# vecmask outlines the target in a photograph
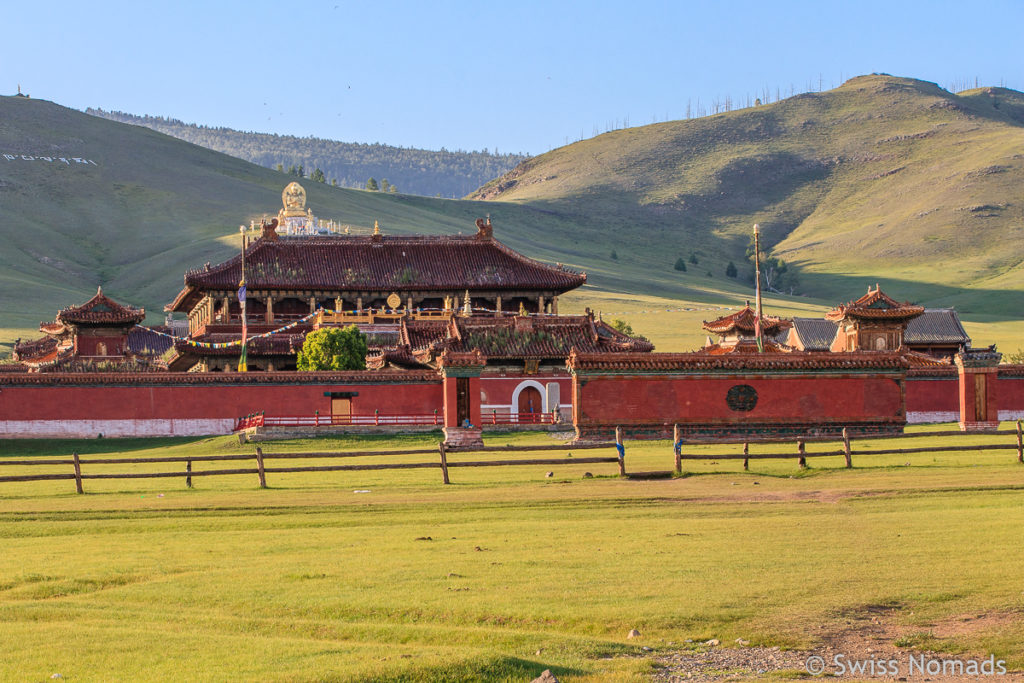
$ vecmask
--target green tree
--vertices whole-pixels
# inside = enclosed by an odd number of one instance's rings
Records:
[[[697,256],[695,252],[691,252],[689,259],[690,263],[695,265],[699,263],[698,257]]]
[[[678,271],[685,272],[687,271],[687,267],[685,261],[682,257],[679,257],[675,263],[674,269]]]
[[[389,181],[385,178],[383,178],[380,185],[381,192],[390,192],[390,185]]]
[[[279,172],[284,172],[284,168],[282,163],[278,163],[276,166],[276,170]]]
[[[635,333],[630,324],[624,320],[620,319],[613,319],[610,324],[615,329],[621,333],[633,338],[648,341],[650,340],[646,337]]]
[[[379,187],[377,182],[374,177],[370,177],[366,182],[365,189],[371,191],[378,191]]]
[[[736,278],[738,274],[738,270],[734,263],[730,261],[727,266],[725,272],[726,276],[732,278]]]
[[[367,339],[354,324],[344,328],[322,328],[307,335],[297,358],[297,369],[303,371],[350,370],[365,370],[365,358],[367,351]]]
[[[296,174],[299,178],[304,178],[305,176],[304,166],[300,164],[297,169]]]
[[[618,256],[616,251],[612,250],[610,254],[610,258],[613,260],[618,260]]]
[[[326,179],[322,170],[318,166],[314,171],[310,177],[312,181],[321,183],[325,183]]]

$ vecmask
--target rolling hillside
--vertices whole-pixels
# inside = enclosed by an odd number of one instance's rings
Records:
[[[464,201],[343,189],[304,182],[315,214],[367,229],[378,219],[386,232],[448,233],[474,230],[473,219],[491,213],[498,238],[530,256],[587,270],[589,286],[565,302],[564,311],[591,305],[626,318],[665,349],[690,348],[701,339],[696,323],[717,313],[665,311],[691,305],[734,305],[749,295],[751,270],[745,258],[751,223],[760,221],[773,253],[798,267],[797,297],[776,297],[774,304],[805,315],[857,295],[876,281],[895,296],[934,305],[956,305],[969,322],[999,322],[1010,340],[1024,300],[1021,190],[1024,184],[1024,94],[989,88],[954,95],[924,82],[881,76],[855,78],[834,91],[802,95],[762,107],[608,133],[529,160]],[[45,101],[3,96],[0,105],[0,344],[30,334],[61,306],[86,300],[99,284],[115,298],[148,308],[153,323],[180,287],[184,270],[224,259],[237,248],[237,225],[277,212],[286,175],[143,128],[94,117]],[[644,303],[628,307],[615,292],[634,294]],[[724,275],[729,261],[739,266],[739,278]],[[672,267],[683,258],[685,273]]]
[[[282,188],[292,177],[149,130],[92,116],[42,100],[0,96],[0,241],[0,341],[9,342],[16,336],[36,336],[40,320],[52,320],[57,308],[88,299],[100,284],[110,296],[147,309],[150,323],[162,320],[162,308],[180,289],[185,270],[227,258],[238,246],[237,225],[277,214]],[[571,224],[528,206],[441,199],[344,189],[307,181],[308,204],[318,215],[368,230],[378,219],[385,232],[430,233],[474,232],[474,219],[490,212],[499,239],[534,257],[584,267],[588,265],[565,253],[560,232],[572,234]],[[624,286],[624,281],[595,275],[599,286]]]
[[[720,275],[730,259],[750,273],[744,258],[752,223],[760,222],[772,254],[801,270],[799,291],[835,301],[859,292],[865,284],[881,278],[897,296],[999,316],[1024,305],[1024,202],[1018,200],[1024,189],[1024,93],[990,87],[954,94],[922,81],[879,75],[854,78],[833,91],[798,95],[776,103],[697,119],[664,123],[613,132],[532,158],[471,196],[538,207],[583,227],[587,235],[580,243],[598,243],[656,272],[669,268],[677,253],[698,252],[701,269]]]

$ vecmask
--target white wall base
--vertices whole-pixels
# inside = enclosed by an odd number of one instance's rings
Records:
[[[105,437],[203,436],[230,434],[235,424],[235,420],[230,419],[150,419],[128,420],[0,420],[0,438],[96,438],[100,433]]]
[[[906,415],[908,424],[933,423],[959,422],[960,417],[959,411],[908,411]]]

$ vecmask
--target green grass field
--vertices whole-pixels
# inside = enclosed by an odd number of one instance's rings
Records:
[[[71,481],[0,483],[0,608],[0,680],[41,680],[59,672],[68,681],[151,680],[376,681],[527,681],[549,667],[564,681],[646,680],[655,669],[640,647],[663,653],[708,638],[804,648],[819,645],[822,631],[848,624],[850,615],[882,604],[914,638],[950,652],[994,653],[1015,668],[1024,667],[1024,594],[1021,590],[1024,469],[1012,451],[855,457],[853,470],[842,469],[842,457],[815,458],[804,472],[791,460],[754,460],[746,473],[738,461],[686,461],[686,477],[653,481],[620,480],[614,464],[451,469],[453,485],[442,486],[438,470],[268,474],[268,490],[257,489],[255,476],[197,477],[190,491],[181,479],[87,480],[80,496]],[[0,458],[116,454],[126,457],[252,452],[229,439],[181,439],[0,442]],[[629,470],[669,470],[673,458],[668,442],[626,443]],[[322,439],[316,449],[430,447],[438,437]],[[950,638],[931,630],[940,621],[983,614],[1001,616],[992,626]],[[546,434],[490,435],[488,444],[549,443]],[[310,441],[264,443],[266,451],[310,449]],[[84,472],[124,471],[127,465],[86,466]],[[952,434],[949,443],[976,443],[985,438]],[[2,475],[25,473],[27,467],[5,466]],[[138,468],[169,470],[179,465],[133,465]],[[397,456],[400,461],[433,460],[433,456]],[[451,461],[480,457],[455,453]]]

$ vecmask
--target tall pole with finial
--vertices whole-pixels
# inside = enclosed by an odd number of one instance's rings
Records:
[[[754,242],[755,252],[754,256],[755,266],[755,283],[756,305],[755,334],[758,351],[763,352],[764,350],[761,325],[762,311],[762,304],[760,280],[760,258],[759,235],[759,227],[756,223],[753,228]]]
[[[245,265],[246,240],[245,227],[244,225],[239,227],[242,239],[241,250],[241,276],[238,293],[242,323],[241,353],[238,365],[238,372],[247,372],[247,329]]]

